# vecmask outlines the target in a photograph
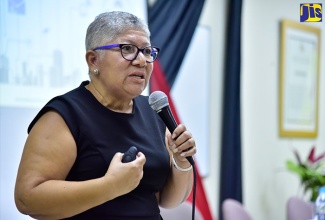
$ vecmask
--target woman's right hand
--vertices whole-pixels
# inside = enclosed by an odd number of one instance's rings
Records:
[[[123,153],[116,153],[114,156],[104,177],[109,183],[115,183],[113,184],[109,184],[110,186],[114,185],[116,190],[117,196],[120,196],[130,192],[138,186],[143,176],[143,167],[146,161],[145,155],[139,151],[135,160],[127,163],[122,162]]]

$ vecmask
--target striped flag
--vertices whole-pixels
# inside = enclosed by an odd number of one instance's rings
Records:
[[[151,32],[151,37],[152,45],[162,48],[158,58],[154,64],[154,69],[151,77],[150,86],[150,92],[159,90],[165,93],[168,98],[170,107],[177,123],[179,124],[180,122],[170,93],[175,80],[187,50],[189,46],[200,16],[204,4],[204,0],[184,0],[180,1],[166,0],[157,0],[155,4],[148,9],[148,21]],[[196,168],[197,175],[196,198],[196,210],[199,211],[204,220],[212,220],[212,214],[209,207],[201,177],[197,165]],[[186,201],[192,202],[193,190],[191,194]]]

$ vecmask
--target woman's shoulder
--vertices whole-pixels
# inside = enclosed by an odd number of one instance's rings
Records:
[[[80,87],[77,87],[67,92],[62,95],[59,95],[53,98],[52,100],[61,98],[66,99],[82,96],[84,96],[86,93],[87,89],[85,87],[88,83],[89,85],[89,81],[84,81],[78,86]],[[51,100],[50,101],[51,103]]]
[[[35,117],[30,124],[28,128],[28,133],[34,125],[39,119],[42,116],[47,112],[51,110],[53,110],[57,112],[62,116],[67,112],[71,112],[70,109],[75,107],[73,106],[78,106],[81,101],[85,96],[86,98],[86,90],[84,86],[87,84],[87,81],[83,81],[80,86],[64,94],[60,95],[54,97],[50,100],[43,106]]]

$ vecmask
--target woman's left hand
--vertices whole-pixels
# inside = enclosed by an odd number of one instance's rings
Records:
[[[185,124],[181,124],[176,127],[176,128],[172,134],[168,134],[167,136],[167,140],[168,146],[172,153],[176,161],[185,162],[187,161],[186,157],[191,156],[193,156],[196,152],[196,148],[195,141],[191,133],[187,130]]]

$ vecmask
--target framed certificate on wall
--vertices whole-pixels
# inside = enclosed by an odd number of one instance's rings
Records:
[[[281,24],[280,73],[279,123],[280,137],[290,137],[313,138],[317,137],[318,129],[318,110],[319,88],[319,74],[320,52],[320,43],[321,36],[320,29],[311,26],[288,20],[283,20]]]

